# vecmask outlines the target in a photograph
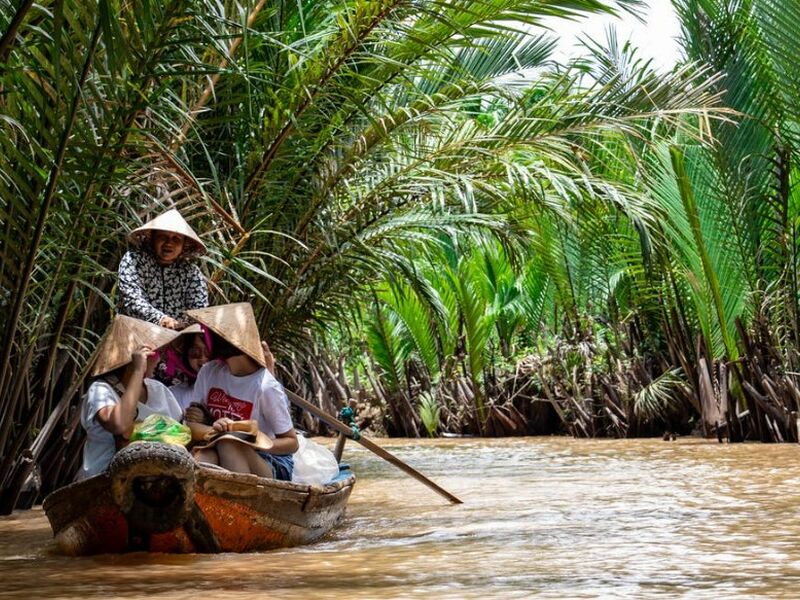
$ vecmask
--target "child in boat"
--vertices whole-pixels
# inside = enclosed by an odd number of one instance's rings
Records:
[[[198,266],[191,261],[192,257],[205,253],[207,248],[177,210],[171,209],[129,233],[128,241],[134,247],[123,256],[118,269],[119,287],[118,309],[121,314],[130,316],[172,329],[181,329],[186,326],[185,310],[208,306],[208,292],[206,280]]]
[[[265,353],[260,341],[252,308],[248,303],[238,303],[189,311],[188,315],[200,323],[211,334],[212,358],[222,359],[209,361],[200,370],[193,392],[193,401],[201,403],[213,418],[212,428],[222,436],[214,443],[195,448],[195,455],[198,461],[217,464],[229,470],[290,481],[293,468],[292,454],[298,450],[298,442],[289,411],[288,402],[283,388],[266,367]],[[238,421],[254,420],[257,424],[258,433],[265,434],[269,441],[268,450],[255,436],[250,440],[237,438],[229,434],[238,430]],[[186,420],[195,435],[205,433],[202,429],[203,413],[191,406],[186,413]]]
[[[178,350],[167,348],[171,359],[167,361],[168,370],[166,375],[178,378],[179,382],[174,384],[169,387],[182,409],[186,410],[191,402],[193,389],[198,373],[202,367],[210,358],[209,348],[210,342],[210,336],[203,333],[199,324],[194,324],[181,331],[181,345]],[[174,365],[169,363],[174,361]]]
[[[202,366],[208,362],[210,358],[211,335],[208,331],[203,332],[199,324],[193,324],[182,330],[181,335],[181,345],[176,349],[172,345],[166,349],[169,356],[168,363],[174,361],[175,365],[168,365],[167,376],[180,381],[169,386],[169,388],[184,411],[188,408],[192,400],[192,393],[197,376]],[[274,358],[266,341],[262,341],[261,344],[267,369],[274,375]]]
[[[81,423],[87,434],[87,438],[83,450],[82,466],[77,476],[78,480],[98,474],[107,468],[117,449],[126,445],[136,420],[141,420],[154,413],[162,414],[177,420],[181,420],[182,412],[172,393],[161,383],[150,378],[158,361],[158,354],[153,351],[170,343],[179,333],[134,318],[118,315],[114,320],[99,349],[92,376],[102,376],[91,384],[84,400],[81,411]]]

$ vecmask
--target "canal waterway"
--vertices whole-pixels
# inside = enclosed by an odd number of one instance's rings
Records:
[[[795,598],[800,596],[800,453],[798,445],[722,444],[694,439],[662,440],[575,440],[567,438],[517,438],[511,439],[385,440],[380,443],[465,501],[456,507],[354,443],[344,451],[358,478],[344,521],[329,537],[308,547],[263,553],[177,556],[150,554],[72,558],[55,555],[49,525],[40,508],[0,518],[0,598],[151,599],[221,598],[225,600],[399,598],[453,599],[562,598]]]

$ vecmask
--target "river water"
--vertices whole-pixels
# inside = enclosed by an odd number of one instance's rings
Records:
[[[396,598],[800,598],[800,448],[795,445],[725,445],[698,440],[575,440],[567,438],[517,438],[494,440],[388,440],[380,443],[465,501],[456,507],[354,443],[344,453],[359,477],[342,524],[326,539],[308,547],[264,553],[178,556],[142,554],[70,558],[54,555],[49,526],[40,508],[0,518],[0,598],[163,599],[222,598],[226,600]]]

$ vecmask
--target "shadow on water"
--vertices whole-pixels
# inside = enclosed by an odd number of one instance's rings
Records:
[[[800,501],[800,466],[795,445],[722,445],[696,440],[573,440],[562,437],[492,440],[390,440],[382,444],[466,502],[456,507],[361,448],[349,446],[345,454],[359,477],[344,522],[327,539],[308,547],[249,555],[180,556],[136,554],[68,559],[53,553],[49,525],[40,509],[0,518],[0,598],[197,598],[199,593],[229,600],[264,598],[639,598],[796,597],[800,576],[798,508]]]

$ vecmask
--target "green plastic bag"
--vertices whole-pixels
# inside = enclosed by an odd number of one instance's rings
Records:
[[[168,416],[156,413],[148,416],[142,421],[135,422],[133,432],[129,441],[156,441],[176,445],[187,446],[191,440],[191,431],[188,426],[180,423],[174,419]]]

